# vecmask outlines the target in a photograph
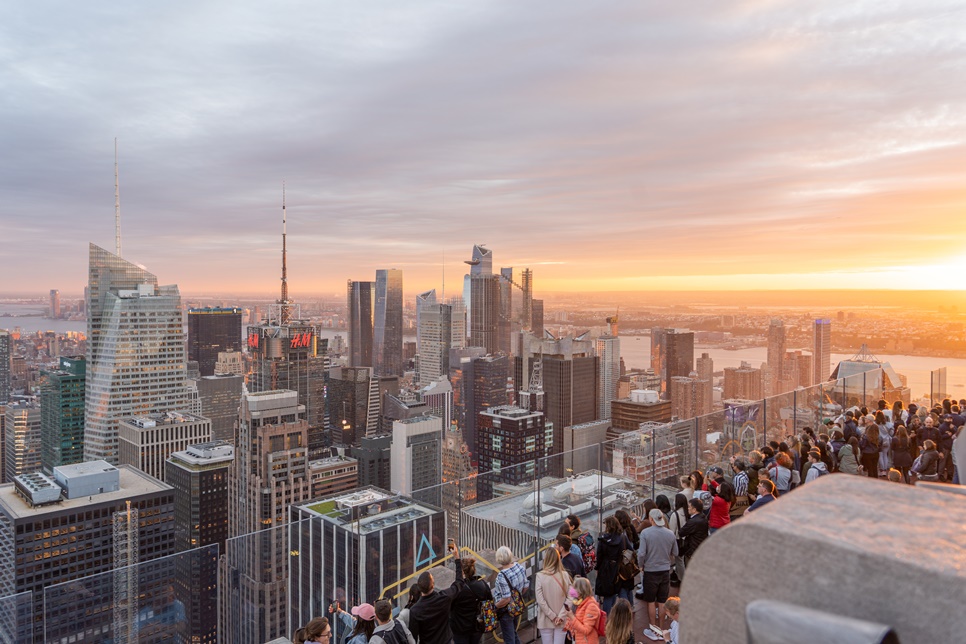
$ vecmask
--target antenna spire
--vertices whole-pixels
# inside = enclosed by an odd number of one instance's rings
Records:
[[[290,303],[288,297],[287,274],[287,260],[286,229],[287,221],[285,191],[285,183],[283,179],[282,190],[282,221],[283,225],[282,234],[282,262],[281,285],[280,314],[281,324],[288,324],[290,320]]]
[[[115,175],[115,247],[116,251],[115,253],[119,258],[121,255],[121,239],[120,216],[118,161],[117,139],[115,136],[114,143],[114,151],[115,161],[114,165]]]

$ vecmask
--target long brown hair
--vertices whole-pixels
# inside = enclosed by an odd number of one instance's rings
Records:
[[[606,642],[613,644],[625,644],[630,638],[633,628],[633,612],[630,605],[626,599],[619,598],[614,604],[607,618],[605,629],[605,634]]]
[[[868,442],[873,444],[878,448],[880,443],[879,428],[877,424],[873,423],[867,424],[863,435]]]

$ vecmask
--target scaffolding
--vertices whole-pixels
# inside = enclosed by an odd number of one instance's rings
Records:
[[[114,570],[113,641],[117,644],[137,641],[138,625],[137,621],[138,611],[138,576],[139,531],[138,508],[132,508],[128,499],[126,511],[115,512],[113,516],[113,566]]]

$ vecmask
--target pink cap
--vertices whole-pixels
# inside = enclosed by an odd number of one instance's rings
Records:
[[[351,608],[351,614],[360,618],[366,621],[372,621],[375,617],[375,611],[373,606],[367,602]]]

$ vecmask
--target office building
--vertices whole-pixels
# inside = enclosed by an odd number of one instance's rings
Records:
[[[174,499],[171,487],[131,467],[115,467],[101,460],[56,467],[51,478],[38,472],[21,476],[12,483],[0,485],[0,597],[30,591],[34,622],[27,627],[33,634],[17,641],[40,641],[49,642],[126,641],[142,614],[140,634],[144,642],[160,635],[157,623],[148,616],[162,614],[162,607],[171,603],[168,593],[173,576],[169,561],[162,559],[174,553]],[[114,601],[118,582],[130,601]],[[117,567],[120,562],[140,565],[131,573]]]
[[[563,443],[562,432],[564,427],[586,423],[597,419],[599,407],[599,361],[594,352],[594,343],[583,334],[575,337],[557,338],[550,337],[538,338],[525,332],[521,337],[521,355],[514,357],[513,389],[519,392],[528,390],[534,364],[538,359],[542,361],[542,389],[546,397],[545,413],[555,432],[553,442],[558,453],[562,448]]]
[[[33,401],[19,401],[10,403],[6,407],[4,433],[5,481],[13,481],[15,476],[41,471],[42,422],[40,405]]]
[[[283,526],[288,522],[289,508],[311,499],[311,481],[309,477],[308,424],[304,419],[305,411],[296,391],[262,391],[242,394],[235,457],[229,471],[229,537],[224,564],[226,574],[232,581],[221,586],[221,632],[223,641],[240,642],[265,642],[290,634],[286,585],[289,560],[288,536]]]
[[[0,329],[0,406],[10,400],[11,386],[11,362],[13,346],[13,340],[10,333],[6,330]]]
[[[501,355],[479,355],[483,349],[475,351],[470,347],[459,352],[466,357],[459,357],[458,368],[451,362],[452,383],[454,388],[454,415],[466,441],[475,456],[477,430],[479,414],[483,410],[508,404],[507,387],[508,357]]]
[[[531,325],[531,333],[537,337],[543,337],[544,333],[544,301],[541,299],[533,299],[532,302]]]
[[[87,371],[85,399],[85,460],[105,460],[113,464],[118,464],[118,424],[123,418],[186,408],[189,402],[185,344],[180,295],[177,286],[158,286],[157,278],[146,270],[92,244],[89,261],[89,290],[87,350]]]
[[[544,414],[546,398],[537,380],[529,390],[519,392],[520,406],[502,406],[490,408],[479,412],[476,442],[476,453],[478,461],[477,494],[480,502],[493,498],[495,485],[520,485],[555,469],[555,464],[550,463],[546,458],[562,451],[563,430],[555,433],[552,422]],[[556,435],[560,436],[561,443],[554,443]]]
[[[826,382],[830,378],[831,370],[831,319],[815,319],[813,326],[813,363],[814,373],[812,381],[815,384]]]
[[[662,400],[656,390],[631,390],[628,398],[611,401],[611,422],[615,432],[620,433],[638,430],[641,424],[646,422],[663,423],[670,422],[672,415],[672,402],[668,400]]]
[[[664,386],[666,375],[667,358],[665,340],[667,330],[662,327],[655,327],[651,329],[650,340],[650,352],[651,370],[661,379],[661,387],[660,391],[665,391]]]
[[[242,353],[238,351],[229,351],[225,352],[219,352],[214,369],[214,375],[245,375],[245,366]]]
[[[373,367],[373,352],[375,313],[375,283],[370,281],[358,281],[348,280],[347,287],[348,364],[351,367]]]
[[[379,380],[372,376],[372,367],[335,367],[330,370],[328,384],[328,404],[333,443],[346,446],[357,444],[361,437],[379,433],[379,420],[381,404],[379,392]]]
[[[454,423],[443,432],[441,506],[446,513],[448,525],[448,533],[455,536],[459,534],[459,525],[460,509],[467,505],[471,505],[477,501],[476,478],[476,469],[473,465],[469,447],[463,439],[462,433]]]
[[[767,335],[767,375],[764,392],[766,396],[772,396],[783,393],[782,381],[784,376],[784,358],[786,351],[786,333],[782,319],[770,319]]]
[[[417,349],[416,382],[417,386],[424,386],[441,376],[449,374],[449,357],[455,335],[453,327],[453,306],[436,302],[435,290],[430,290],[417,296]]]
[[[51,289],[49,293],[49,317],[56,319],[61,317],[61,306],[59,289]]]
[[[728,399],[760,400],[763,396],[763,379],[761,370],[754,368],[746,362],[742,362],[740,367],[725,367],[724,372],[724,382],[722,398]]]
[[[665,392],[670,393],[669,383],[673,377],[687,377],[694,369],[694,332],[677,329],[666,329],[664,337],[664,348],[666,356]]]
[[[419,394],[422,401],[431,413],[442,418],[444,428],[448,428],[453,419],[453,404],[454,394],[452,385],[446,376],[441,376],[420,390]]]
[[[696,359],[696,370],[699,378],[702,380],[713,381],[714,373],[713,359],[711,358],[710,354],[705,352],[700,357]]]
[[[442,478],[442,449],[444,425],[441,416],[427,415],[393,422],[391,456],[391,490],[396,493],[411,496],[418,500],[439,506],[441,500],[440,485]]]
[[[403,350],[402,330],[403,322],[403,272],[397,269],[380,269],[376,271],[375,290],[375,300],[372,349],[374,373],[378,376],[401,376],[403,372],[402,362]]]
[[[563,460],[565,472],[577,474],[593,470],[600,469],[604,462],[604,452],[606,445],[608,429],[612,426],[606,418],[563,428]]]
[[[213,376],[216,363],[220,352],[241,350],[242,330],[242,309],[236,307],[226,308],[205,307],[188,309],[188,361],[198,361],[201,376]]]
[[[605,335],[596,339],[596,350],[599,371],[598,382],[599,390],[597,419],[609,419],[611,412],[611,402],[617,398],[617,390],[620,377],[620,338],[615,335]]]
[[[713,404],[712,391],[707,382],[700,379],[695,371],[688,377],[675,376],[671,378],[670,398],[672,405],[672,416],[682,419],[688,419],[711,414]]]
[[[55,467],[83,462],[85,403],[86,360],[82,357],[61,357],[57,368],[41,372],[41,460],[43,472],[50,475]]]
[[[356,445],[352,446],[349,450],[351,456],[357,460],[359,486],[374,486],[388,490],[391,486],[391,455],[392,437],[391,433],[386,433],[361,437]]]
[[[814,384],[813,379],[815,371],[813,364],[813,356],[800,350],[787,351],[784,358],[784,368],[785,372],[783,380],[783,391],[792,391],[799,387],[809,387]]]
[[[417,571],[426,569],[446,555],[446,522],[444,513],[440,508],[373,487],[366,487],[354,491],[291,507],[290,533],[292,558],[288,589],[291,611],[290,624],[306,624],[311,618],[327,614],[328,605],[337,600],[344,606],[355,606],[380,596],[388,586],[388,597],[406,589],[392,585],[403,579],[410,579]],[[346,633],[340,623],[333,625],[333,641],[339,641]]]
[[[234,426],[238,416],[238,410],[244,384],[244,379],[243,375],[225,374],[218,374],[210,376],[205,376],[196,381],[196,385],[201,407],[201,414],[211,422],[211,440],[216,441],[226,441],[234,443]]]
[[[447,303],[451,308],[451,323],[452,333],[451,348],[457,349],[467,347],[466,304],[461,296],[457,296],[448,299]]]
[[[181,641],[216,644],[218,632],[218,564],[217,554],[224,551],[228,534],[228,487],[229,467],[235,456],[231,444],[219,441],[189,446],[186,450],[172,453],[165,464],[165,481],[174,488],[175,550],[183,553],[176,561],[175,594],[184,608],[187,631],[190,636]]]
[[[349,491],[359,487],[358,459],[342,455],[334,455],[318,459],[309,462],[309,474],[311,482],[311,498],[320,498]]]
[[[492,251],[476,244],[473,248],[471,259],[466,261],[470,268],[470,273],[464,277],[464,288],[463,299],[466,305],[468,346],[482,347],[489,353],[509,352],[509,328],[502,316],[509,316],[509,311],[504,312],[501,308],[501,276],[492,272]],[[502,332],[506,332],[507,337],[505,341],[501,337]]]
[[[172,453],[186,450],[192,445],[211,442],[211,423],[208,419],[185,411],[144,415],[122,420],[119,426],[119,456],[121,463],[130,465],[160,480],[165,481],[165,462]]]

